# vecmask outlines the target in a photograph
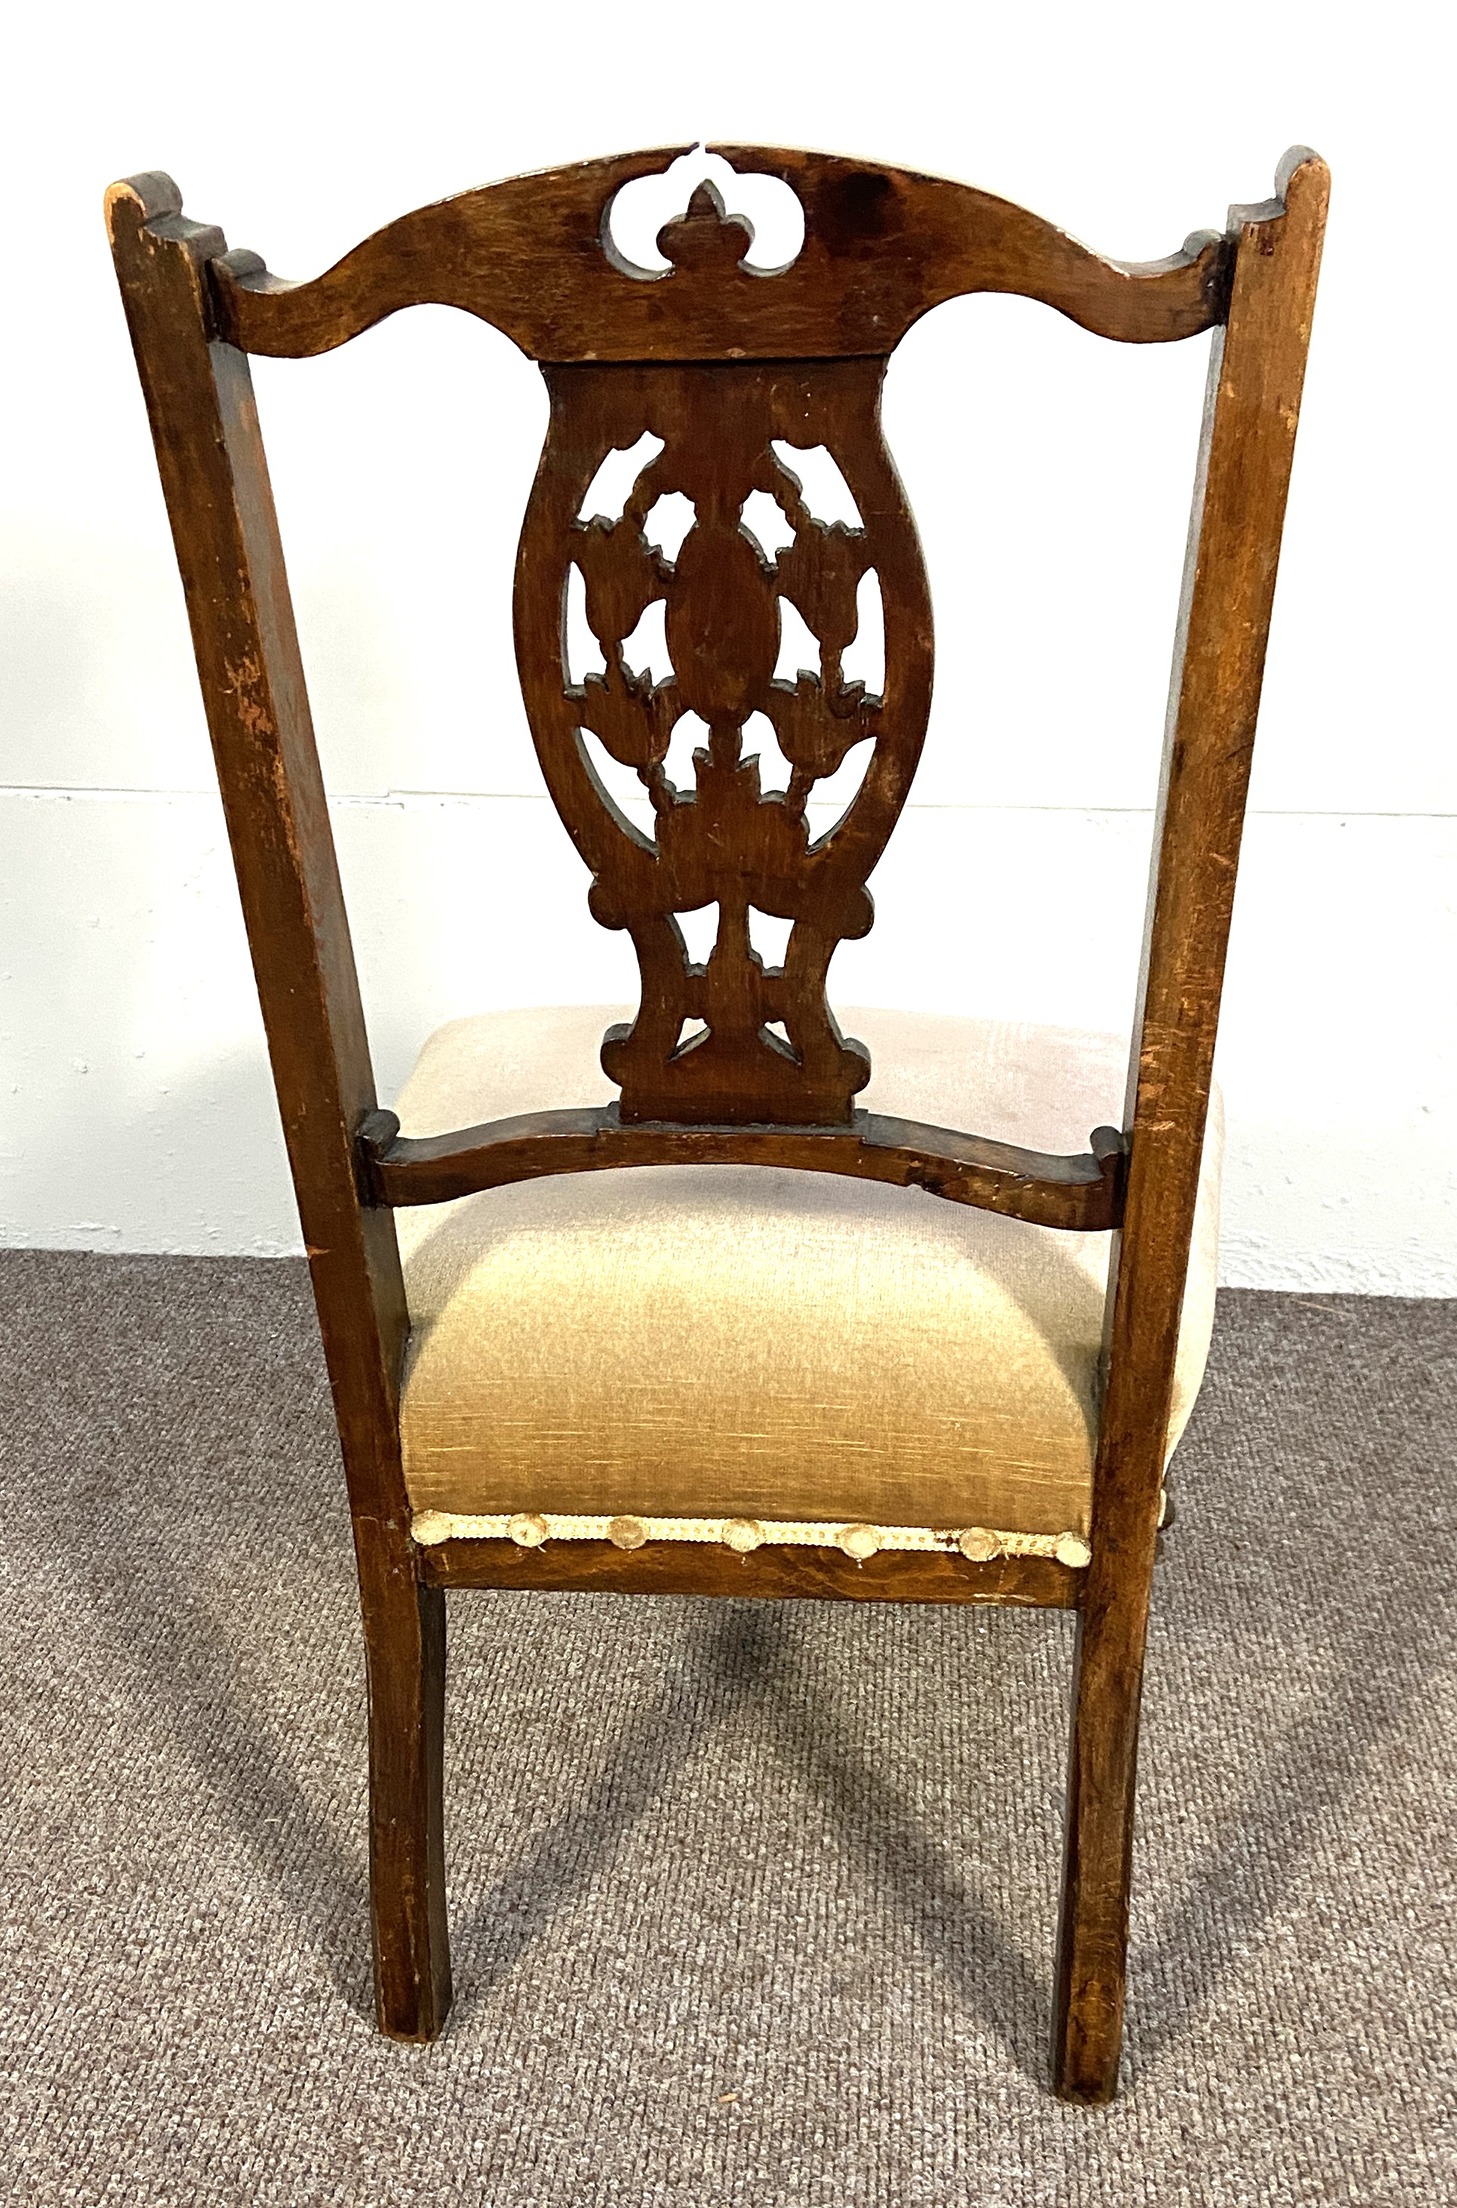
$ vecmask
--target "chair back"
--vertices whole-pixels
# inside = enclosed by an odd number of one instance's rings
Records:
[[[1224,238],[1197,237],[1167,265],[1136,271],[1102,261],[1032,215],[957,184],[831,157],[749,149],[729,155],[790,185],[804,210],[804,244],[787,265],[767,272],[752,265],[753,231],[706,182],[658,236],[666,270],[637,268],[613,243],[617,195],[672,154],[635,155],[490,187],[406,216],[313,283],[281,287],[247,254],[221,259],[212,270],[221,330],[246,350],[295,356],[335,346],[395,309],[426,299],[464,307],[500,327],[542,365],[552,399],[549,432],[520,544],[515,604],[520,681],[549,792],[591,872],[593,917],[632,936],[643,979],[638,1018],[605,1039],[603,1067],[620,1087],[622,1121],[843,1126],[870,1074],[867,1051],[840,1035],[825,993],[834,948],[872,925],[866,882],[904,805],[925,733],[933,674],[930,600],[913,523],[879,428],[886,359],[907,328],[939,301],[974,290],[1021,291],[1121,340],[1168,341],[1209,328],[1224,312],[1231,256]],[[860,519],[856,526],[812,514],[793,462],[806,447],[836,462]],[[644,464],[612,514],[584,503],[606,454],[640,452]],[[824,834],[809,825],[816,787],[853,757],[862,770],[850,804]],[[862,623],[884,630],[884,681],[873,696],[841,670]],[[651,608],[660,608],[673,674],[657,683],[633,662],[631,640]],[[564,631],[569,588],[581,594],[602,670],[573,670]],[[775,677],[786,604],[813,638],[819,665]],[[640,833],[608,794],[613,764],[636,777],[651,803],[652,834]],[[717,907],[714,947],[701,965],[690,959],[678,915]],[[661,517],[686,500],[692,524],[667,556]],[[760,766],[772,751],[785,785],[765,789]]]
[[[756,268],[750,229],[708,184],[659,233],[664,269],[634,267],[612,239],[616,195],[685,149],[600,160],[486,187],[404,216],[312,281],[288,284],[184,215],[168,178],[138,177],[109,195],[112,237],[171,513],[301,1209],[333,1366],[368,1365],[377,1408],[392,1399],[406,1319],[388,1204],[437,1199],[507,1178],[664,1158],[732,1157],[894,1178],[1051,1225],[1124,1229],[1110,1303],[1110,1365],[1100,1465],[1116,1456],[1150,1543],[1167,1415],[1253,732],[1326,200],[1325,166],[1300,149],[1280,169],[1277,197],[1148,267],[1105,260],[1034,215],[962,185],[874,164],[777,149],[722,147],[731,164],[781,179],[803,207],[804,245],[783,268]],[[868,1054],[840,1032],[825,996],[831,954],[872,924],[867,882],[905,803],[925,732],[933,676],[930,601],[913,523],[880,430],[885,362],[907,329],[938,302],[975,291],[1018,292],[1122,343],[1170,342],[1213,331],[1214,346],[1154,843],[1155,859],[1124,1125],[1061,1161],[855,1112]],[[592,915],[633,938],[643,978],[638,1016],[603,1043],[619,1105],[409,1145],[379,1113],[246,355],[314,356],[419,303],[449,303],[489,320],[543,366],[551,420],[519,547],[514,614],[522,689],[549,791],[592,876]],[[794,461],[816,447],[840,468],[857,520],[814,515]],[[875,693],[844,674],[845,655],[873,616],[884,626],[884,679]],[[638,469],[616,513],[595,511],[589,488],[612,452],[633,452]],[[659,607],[672,674],[654,682],[634,657],[638,626]],[[864,768],[839,818],[814,824],[815,791],[854,757]],[[779,667],[786,607],[814,639],[816,668]],[[653,833],[636,828],[607,791],[616,770],[647,794]],[[716,937],[702,964],[689,957],[680,917],[716,905]],[[567,613],[577,591],[602,665],[573,666]],[[763,782],[771,744],[787,769],[782,789]]]

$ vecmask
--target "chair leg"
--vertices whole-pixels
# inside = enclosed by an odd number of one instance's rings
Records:
[[[1053,2047],[1053,2084],[1060,2098],[1085,2105],[1108,2103],[1117,2091],[1123,2024],[1136,1769],[1146,1604],[1115,1599],[1107,1608],[1078,1617],[1062,1899],[1059,1925]]]
[[[432,2041],[443,2028],[452,1999],[445,1884],[443,1830],[443,1748],[446,1635],[444,1593],[397,1572],[361,1573],[369,1681],[371,1895],[377,2016],[380,2029],[394,2039]]]

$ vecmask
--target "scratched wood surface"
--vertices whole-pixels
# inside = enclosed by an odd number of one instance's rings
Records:
[[[1281,164],[1276,200],[1230,212],[1237,253],[1228,322],[1213,350],[1165,748],[1128,1095],[1129,1168],[1125,1216],[1110,1277],[1105,1383],[1094,1482],[1092,1559],[1080,1614],[1055,2030],[1054,2074],[1063,2097],[1095,2104],[1116,2091],[1123,2014],[1140,1696],[1165,1447],[1235,884],[1274,587],[1329,195],[1326,164],[1299,148]]]
[[[624,1124],[615,1105],[526,1114],[437,1137],[401,1137],[396,1115],[381,1110],[367,1116],[360,1129],[361,1170],[369,1195],[382,1205],[430,1205],[528,1178],[663,1164],[769,1164],[925,1189],[930,1194],[1044,1226],[1087,1232],[1112,1229],[1121,1219],[1126,1146],[1115,1128],[1095,1128],[1089,1153],[1066,1157],[958,1135],[929,1125],[860,1112],[848,1128],[706,1127],[666,1123]]]
[[[641,1594],[716,1595],[748,1599],[823,1599],[862,1602],[902,1601],[1070,1609],[1077,1605],[1083,1572],[1049,1557],[998,1558],[984,1563],[942,1552],[883,1551],[861,1563],[832,1549],[766,1545],[744,1557],[714,1543],[659,1543],[624,1552],[607,1542],[555,1541],[528,1550],[503,1539],[450,1540],[422,1550],[421,1576],[439,1586]]]

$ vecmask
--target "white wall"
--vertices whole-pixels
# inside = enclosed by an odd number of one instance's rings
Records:
[[[1277,607],[1221,1048],[1231,1133],[1224,1270],[1235,1283],[1457,1294],[1453,977],[1457,972],[1457,758],[1450,737],[1448,291],[1430,273],[1445,206],[1447,112],[1435,9],[1390,6],[1377,18],[1301,3],[1233,27],[1192,7],[781,6],[332,9],[261,4],[242,17],[111,17],[87,5],[13,28],[11,301],[25,313],[3,355],[5,669],[0,696],[0,1235],[19,1244],[271,1252],[297,1243],[166,523],[99,218],[111,176],[169,167],[189,207],[289,275],[311,274],[395,213],[489,177],[628,146],[716,138],[829,146],[959,176],[1034,206],[1114,255],[1157,258],[1238,199],[1266,197],[1280,151],[1303,139],[1331,160],[1336,194]],[[831,974],[840,1002],[897,1001],[1125,1027],[1206,346],[1115,348],[1026,302],[977,298],[946,307],[912,334],[892,371],[886,423],[925,537],[938,613],[939,691],[918,792],[876,880],[878,926]],[[516,693],[509,634],[510,561],[545,414],[537,372],[489,329],[425,309],[315,363],[256,365],[383,1085],[388,1093],[437,1019],[478,1006],[630,996],[627,947],[589,922],[582,874],[544,797]]]

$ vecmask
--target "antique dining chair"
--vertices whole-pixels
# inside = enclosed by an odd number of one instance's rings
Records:
[[[1138,1710],[1164,1468],[1197,1390],[1211,1325],[1218,1139],[1204,1140],[1236,863],[1329,180],[1303,149],[1282,164],[1276,194],[1156,265],[1116,264],[1011,204],[946,180],[813,153],[722,147],[731,163],[787,182],[804,208],[804,246],[783,269],[749,266],[752,232],[706,184],[660,232],[661,271],[633,266],[611,241],[614,196],[685,149],[598,160],[473,191],[403,217],[314,280],[289,284],[190,219],[166,176],[124,181],[108,194],[110,232],[171,518],[312,1276],[349,1488],[367,1652],[374,1950],[379,2024],[407,2040],[438,2035],[451,2002],[441,1820],[445,1589],[479,1587],[1023,1605],[1075,1611],[1078,1632],[1052,2067],[1063,2097],[1096,2103],[1115,2092],[1121,2039]],[[832,953],[872,924],[866,884],[905,803],[926,727],[932,676],[931,606],[913,524],[878,425],[886,360],[909,326],[941,301],[980,290],[1025,294],[1106,338],[1144,344],[1213,335],[1132,1043],[966,1020],[867,1013],[880,1111],[862,1108],[871,1054],[843,1033],[825,997]],[[431,1037],[394,1113],[379,1107],[246,356],[317,356],[403,308],[433,301],[483,316],[542,366],[551,419],[518,550],[514,610],[520,682],[548,790],[591,876],[591,917],[631,936],[642,974],[635,1017],[562,1009],[461,1019]],[[820,446],[843,470],[861,525],[815,517],[792,459]],[[885,676],[879,696],[843,674],[868,577],[883,602]],[[616,516],[583,505],[602,461],[652,445]],[[823,829],[806,806],[857,746],[869,764],[838,822]],[[672,678],[655,682],[626,656],[639,620],[661,600]],[[785,602],[819,642],[819,670],[775,679]],[[566,635],[569,582],[601,647],[602,671],[573,680]],[[1127,1083],[1122,1122],[1061,1155],[1060,1130],[1079,1128]],[[718,907],[711,955],[689,959],[680,916]],[[614,761],[646,794],[645,829],[608,795]],[[704,738],[676,785],[665,762],[684,717]],[[676,495],[693,517],[670,559],[658,503]],[[754,942],[764,914],[788,931],[778,964]],[[770,730],[790,775],[766,790],[760,764]],[[777,557],[751,533],[767,499],[780,517]]]

